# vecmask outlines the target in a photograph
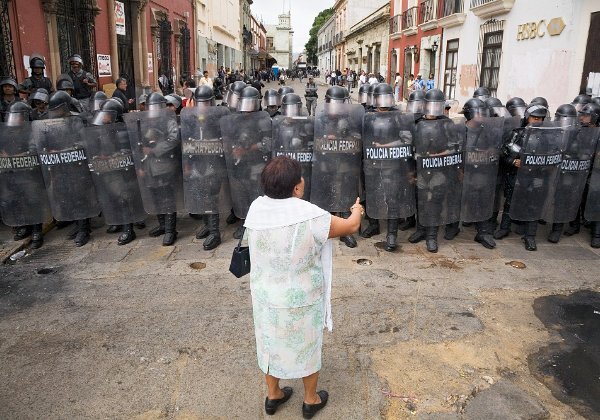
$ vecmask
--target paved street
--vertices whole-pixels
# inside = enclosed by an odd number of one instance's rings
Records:
[[[170,419],[263,418],[266,388],[256,360],[248,276],[238,280],[227,271],[235,241],[232,237],[235,226],[224,226],[223,245],[207,253],[193,235],[200,222],[182,215],[178,222],[179,238],[173,247],[161,247],[161,239],[146,236],[155,219],[148,217],[146,230],[137,230],[138,240],[126,246],[116,245],[117,234],[108,234],[98,218],[89,244],[78,249],[65,237],[70,228],[49,231],[44,247],[2,267],[0,278],[0,418],[105,418]],[[351,250],[335,240],[333,303],[334,333],[326,333],[320,387],[330,391],[330,403],[316,418],[326,419],[415,418],[423,419],[540,418],[582,418],[580,412],[556,399],[539,375],[531,372],[532,357],[540,348],[561,340],[556,331],[547,329],[534,313],[533,303],[536,298],[588,289],[599,292],[598,273],[600,250],[590,249],[588,229],[555,245],[545,242],[548,226],[539,226],[537,252],[526,252],[514,233],[490,251],[473,242],[474,227],[464,228],[452,243],[440,238],[440,253],[428,254],[423,244],[408,244],[409,231],[399,233],[400,250],[388,254],[380,246],[386,235],[360,240],[357,248]],[[302,381],[282,381],[296,390],[290,401],[278,411],[278,418],[301,418]],[[512,267],[510,261],[522,261],[524,269]],[[319,89],[319,104],[324,96],[324,88]],[[3,239],[11,233],[4,227]]]

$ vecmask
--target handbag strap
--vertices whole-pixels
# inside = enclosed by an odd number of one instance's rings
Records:
[[[241,236],[236,248],[235,247],[236,251],[240,251],[239,250],[241,247],[242,242],[244,237],[245,231],[246,228],[244,226],[244,230]]]

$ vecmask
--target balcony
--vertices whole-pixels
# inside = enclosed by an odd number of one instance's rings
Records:
[[[390,39],[397,39],[401,38],[401,13],[390,18],[389,25],[390,23]]]
[[[417,25],[418,7],[415,6],[408,9],[402,13],[402,35],[408,36],[416,34],[418,30]]]
[[[448,28],[461,25],[463,24],[466,18],[466,13],[464,13],[464,0],[439,0],[438,7],[438,25],[444,28]]]
[[[419,26],[422,31],[426,31],[431,30],[437,28],[438,24],[437,22],[436,5],[437,0],[425,0],[420,3]]]
[[[487,19],[491,17],[509,12],[512,8],[514,4],[515,0],[470,0],[470,7],[472,12],[477,16],[482,19]]]

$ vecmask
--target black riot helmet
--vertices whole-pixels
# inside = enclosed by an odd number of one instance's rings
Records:
[[[254,112],[260,110],[260,92],[255,88],[251,86],[246,86],[241,92],[237,107],[237,112]]]
[[[589,103],[584,105],[579,114],[580,119],[580,123],[584,126],[590,127],[591,126],[598,126],[600,122],[600,105],[594,102]],[[588,121],[584,117],[588,115],[592,118]]]
[[[507,113],[506,109],[502,103],[499,99],[494,97],[489,97],[484,102],[487,107],[489,111],[489,116],[494,117],[505,117]]]
[[[486,87],[479,87],[474,91],[473,98],[484,100],[490,97],[491,95],[490,90]]]
[[[167,105],[171,105],[176,109],[174,110],[179,110],[182,104],[182,100],[180,96],[174,93],[170,93],[172,94],[165,95],[164,98],[167,102]]]
[[[263,100],[262,104],[263,108],[280,106],[279,105],[278,100],[278,93],[276,90],[272,89],[267,89],[269,90],[266,90],[263,96]]]
[[[548,110],[545,106],[537,104],[531,104],[526,108],[524,116],[525,122],[527,122],[528,118],[531,117],[536,117],[545,119],[547,116]]]
[[[39,88],[35,90],[34,90],[29,97],[29,99],[32,103],[36,100],[41,101],[45,103],[48,103],[49,99],[49,94],[47,90],[43,88]]]
[[[70,64],[75,63],[79,63],[83,68],[83,61],[80,55],[79,54],[75,54],[68,58],[68,63]]]
[[[22,101],[17,101],[12,103],[8,108],[4,116],[6,125],[11,127],[24,125],[25,121],[30,121],[31,119],[32,108],[26,103]]]
[[[562,126],[571,126],[577,124],[577,112],[576,107],[572,104],[562,104],[556,109],[555,116],[554,120],[558,122]]]
[[[15,95],[17,94],[18,90],[18,86],[16,82],[13,78],[9,77],[7,77],[0,80],[0,87],[6,85],[8,85],[13,86]],[[4,94],[2,93],[4,92],[0,92],[0,95]]]
[[[425,107],[425,92],[422,90],[412,91],[409,96],[407,106],[407,112],[412,113],[416,113],[423,114]]]
[[[462,109],[459,113],[464,115],[467,121],[469,121],[477,117],[488,117],[489,115],[488,108],[485,102],[480,99],[475,98],[471,98],[464,104]]]
[[[193,93],[193,97],[195,104],[195,106],[200,107],[206,107],[215,106],[214,90],[207,85],[203,85],[196,88]]]
[[[57,90],[62,91],[70,91],[71,96],[74,90],[74,85],[72,80],[70,76],[66,74],[61,74],[58,79],[56,84]]]
[[[90,111],[95,111],[100,109],[102,104],[108,99],[106,94],[102,91],[96,91],[91,98],[90,103]]]
[[[94,125],[104,125],[113,123],[119,120],[124,112],[124,108],[122,104],[114,98],[111,98],[102,103],[100,109],[95,111],[91,124]]]
[[[582,109],[585,104],[592,102],[592,99],[588,96],[584,94],[580,94],[574,98],[571,104],[576,108],[577,112],[578,112]]]
[[[373,93],[375,89],[379,84],[379,82],[375,82],[377,83],[370,84],[370,85],[367,91],[367,106],[372,108],[373,106],[374,108],[374,100]]]
[[[596,96],[598,97],[593,97],[592,99],[592,103],[593,102],[597,104],[600,105],[600,97]]]
[[[389,108],[393,107],[395,103],[394,96],[394,91],[393,87],[386,83],[380,83],[374,88],[373,93],[373,106],[376,108]]]
[[[236,110],[237,108],[241,93],[247,86],[246,82],[241,81],[237,81],[230,85],[229,95],[227,97],[227,103],[231,110]]]
[[[295,117],[301,115],[302,106],[302,102],[300,96],[294,93],[289,93],[284,96],[282,100],[281,111],[282,115],[289,117]]]
[[[294,93],[294,89],[288,86],[283,86],[278,89],[278,105],[281,106],[283,97],[287,94],[290,93]]]
[[[149,111],[161,109],[165,108],[167,102],[163,95],[158,92],[153,92],[147,96],[146,100],[145,109]]]
[[[45,62],[43,58],[39,56],[32,56],[29,61],[29,64],[31,69],[36,68],[40,68],[44,69],[45,67]]]
[[[64,91],[58,90],[51,95],[49,99],[48,108],[48,117],[52,119],[53,118],[58,118],[65,117],[70,115],[70,107],[72,98],[68,93]]]
[[[339,110],[344,109],[344,104],[348,103],[349,99],[349,93],[344,87],[340,86],[332,86],[327,89],[325,96],[324,110],[330,114],[337,114]]]
[[[543,106],[547,108],[549,107],[548,101],[543,97],[536,97],[531,100],[530,105],[539,105]]]
[[[513,97],[506,102],[506,107],[511,116],[516,117],[523,117],[525,113],[525,110],[527,106],[523,99],[519,97]]]
[[[358,93],[358,99],[359,103],[363,104],[363,105],[367,103],[368,91],[370,85],[369,83],[365,83],[360,86]]]
[[[444,115],[445,105],[445,96],[443,92],[439,89],[431,89],[425,93],[425,108],[424,115],[436,116],[440,116]]]

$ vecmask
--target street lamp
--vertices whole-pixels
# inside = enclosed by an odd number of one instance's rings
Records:
[[[434,41],[431,47],[431,49],[435,54],[438,49],[438,46],[437,41]]]
[[[432,63],[433,61],[432,70],[431,72],[434,74],[434,78],[435,80],[436,66],[436,53],[438,49],[438,47],[437,40],[435,40],[431,46],[431,49],[433,54]]]

